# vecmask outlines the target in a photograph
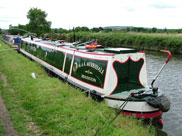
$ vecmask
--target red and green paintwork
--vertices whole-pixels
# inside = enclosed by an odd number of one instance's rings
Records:
[[[21,48],[24,50],[38,58],[44,61],[62,71],[69,75],[70,73],[72,77],[73,77],[88,84],[93,85],[99,88],[104,88],[106,74],[108,62],[109,61],[105,60],[89,58],[85,56],[81,56],[75,55],[71,53],[67,53],[63,51],[58,50],[43,46],[38,42],[33,43],[24,41],[22,39]],[[118,78],[118,84],[113,93],[117,93],[123,91],[140,88],[144,87],[140,84],[139,78],[138,76],[144,62],[143,59],[138,60],[140,61],[135,62],[130,59],[129,58],[126,62],[122,63],[116,61],[113,63],[113,67],[115,71]],[[117,49],[113,50],[115,49],[109,50],[108,49],[104,52],[108,53],[105,55],[110,55],[113,53],[119,54],[117,53],[121,51]],[[136,50],[133,50],[129,51],[123,50],[124,53],[136,53]],[[54,44],[49,43],[49,47],[54,46]],[[65,60],[65,65],[64,62],[64,58]],[[101,49],[100,52],[102,51]],[[73,58],[74,55],[74,60]]]

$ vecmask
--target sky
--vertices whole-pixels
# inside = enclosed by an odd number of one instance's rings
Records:
[[[151,27],[162,28],[175,29],[182,28],[182,0],[0,0],[0,29],[8,29],[10,24],[14,26],[19,24],[26,25],[29,21],[26,16],[30,8],[36,8],[40,9],[48,14],[46,19],[52,22],[51,28],[59,28],[72,29],[72,27],[85,26],[91,28],[95,27],[114,26],[127,26],[144,27],[153,28]]]

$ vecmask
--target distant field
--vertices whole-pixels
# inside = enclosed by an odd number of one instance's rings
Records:
[[[90,39],[98,39],[99,44],[101,44],[106,47],[130,47],[145,50],[154,50],[158,51],[162,49],[169,50],[173,53],[182,53],[182,34],[174,34],[154,33],[136,33],[132,32],[122,33],[117,32],[103,33],[98,33],[82,32],[78,32],[77,34],[76,32],[76,37],[77,41],[87,41]],[[73,34],[68,34],[67,37],[70,41],[73,41]]]
[[[0,72],[7,76],[7,87],[3,86],[3,81],[0,77],[0,93],[4,100],[14,127],[20,136],[32,136],[36,135],[57,136],[68,136],[93,136],[98,130],[98,136],[150,136],[155,135],[153,127],[148,126],[146,127],[142,126],[140,121],[133,118],[123,117],[121,114],[111,125],[110,122],[115,115],[115,110],[107,107],[105,103],[99,103],[94,101],[90,98],[85,96],[79,89],[74,88],[58,79],[53,77],[49,77],[45,71],[40,65],[35,62],[30,60],[21,54],[18,54],[16,51],[11,50],[7,51],[0,51]],[[0,41],[0,50],[6,49],[10,49],[7,45]],[[33,71],[38,78],[34,79],[30,76]],[[2,130],[2,125],[0,125],[0,133]]]
[[[182,33],[149,33],[135,32],[127,32],[130,34],[145,35],[158,36],[171,37],[182,37]]]

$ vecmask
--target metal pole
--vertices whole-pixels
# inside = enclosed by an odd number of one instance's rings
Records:
[[[166,50],[161,50],[161,52],[168,53],[168,58],[167,59],[157,74],[153,80],[151,84],[151,86],[153,89],[153,85],[156,80],[166,65],[169,61],[171,57],[171,52]]]

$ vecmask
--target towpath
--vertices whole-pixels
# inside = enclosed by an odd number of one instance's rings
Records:
[[[13,125],[9,117],[9,114],[4,103],[3,99],[2,98],[0,93],[0,115],[2,120],[3,128],[4,126],[6,136],[18,136],[18,135],[14,128],[13,129]],[[1,77],[3,82],[3,86],[5,87],[7,86],[7,82],[6,75],[5,75],[1,73],[0,72],[0,77]]]

